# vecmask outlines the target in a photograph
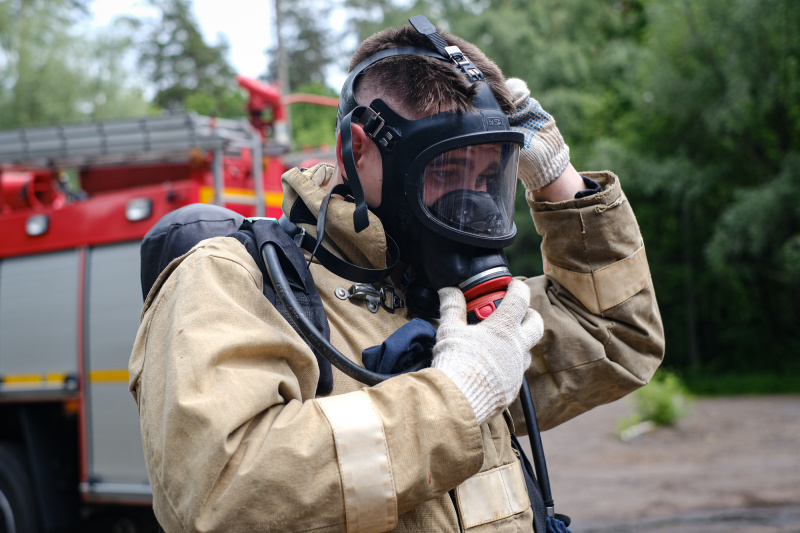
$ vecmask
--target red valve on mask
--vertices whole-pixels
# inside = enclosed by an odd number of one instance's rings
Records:
[[[494,312],[506,294],[506,289],[512,278],[510,275],[502,275],[482,282],[463,291],[467,304],[467,318],[469,324],[475,324],[487,318]]]

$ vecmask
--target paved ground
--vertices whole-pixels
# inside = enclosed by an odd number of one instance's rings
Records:
[[[624,443],[615,435],[618,420],[631,412],[630,404],[624,400],[596,409],[544,434],[543,438],[557,511],[572,516],[572,533],[650,532],[657,533],[800,533],[800,396],[700,399],[692,404],[689,415],[672,428],[660,428]]]

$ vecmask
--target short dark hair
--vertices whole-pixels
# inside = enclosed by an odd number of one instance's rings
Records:
[[[375,98],[379,97],[388,101],[396,111],[410,119],[416,119],[438,111],[443,105],[462,112],[471,110],[475,89],[463,72],[453,63],[422,55],[407,55],[386,58],[368,67],[358,79],[355,89],[356,100],[363,105],[367,105]],[[513,110],[512,98],[505,85],[505,79],[499,67],[476,46],[459,37],[437,29],[449,46],[457,46],[483,73],[498,102],[505,113],[510,114]],[[350,71],[362,61],[380,50],[404,46],[415,46],[435,49],[427,38],[419,33],[410,25],[385,29],[364,40],[354,54],[350,64]]]

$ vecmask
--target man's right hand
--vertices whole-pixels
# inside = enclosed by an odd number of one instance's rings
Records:
[[[440,289],[441,317],[434,348],[432,366],[445,372],[466,396],[471,405],[480,424],[502,412],[518,395],[524,374],[531,361],[530,350],[543,336],[543,323],[540,314],[529,307],[530,290],[522,281],[512,280],[502,303],[493,314],[479,324],[467,325],[466,299],[458,288],[450,287]]]

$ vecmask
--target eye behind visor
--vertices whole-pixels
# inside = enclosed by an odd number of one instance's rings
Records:
[[[444,226],[466,234],[482,237],[499,238],[513,232],[513,205],[516,187],[519,147],[516,143],[497,142],[458,147],[436,155],[428,161],[420,177],[420,205],[429,218]]]

